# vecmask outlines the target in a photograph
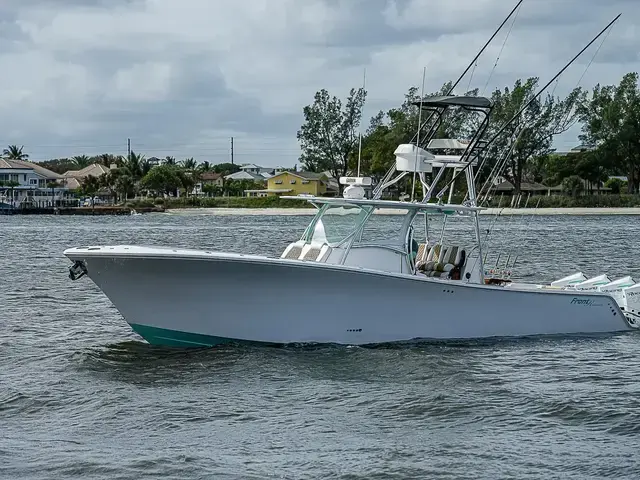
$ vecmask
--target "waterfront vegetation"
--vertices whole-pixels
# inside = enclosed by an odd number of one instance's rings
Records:
[[[640,207],[640,92],[637,73],[627,73],[617,85],[596,86],[590,91],[577,87],[562,98],[546,92],[535,99],[518,120],[511,125],[486,152],[486,160],[479,174],[480,185],[492,177],[491,171],[512,144],[511,154],[500,173],[514,188],[508,193],[520,199],[515,204],[520,207]],[[139,152],[132,152],[125,157],[108,153],[92,157],[83,155],[40,162],[42,166],[60,174],[80,170],[95,163],[108,167],[108,171],[98,177],[86,176],[77,192],[78,196],[109,196],[115,203],[131,205],[161,205],[167,208],[190,207],[282,208],[308,206],[305,202],[283,200],[276,197],[252,198],[243,197],[245,190],[265,188],[264,182],[224,180],[226,176],[239,170],[238,164],[197,162],[192,157],[179,161],[172,155],[152,162]],[[329,171],[334,178],[355,173],[358,157],[360,123],[367,94],[362,88],[351,90],[345,102],[323,89],[316,93],[313,103],[303,108],[304,122],[297,134],[301,149],[300,164],[308,171]],[[410,87],[401,106],[374,114],[362,137],[361,173],[379,180],[395,161],[393,152],[398,145],[414,140],[419,117],[418,88]],[[539,87],[537,78],[516,81],[513,86],[495,90],[489,96],[495,106],[486,136],[491,136],[516,112],[535,96]],[[447,112],[435,138],[469,138],[478,125],[477,115],[461,110]],[[552,148],[552,139],[575,125],[580,125],[582,146],[569,152],[559,153]],[[29,160],[23,146],[9,145],[2,153],[6,159]],[[489,191],[487,206],[509,206],[514,204],[497,193]],[[527,185],[554,187],[553,195],[540,195],[540,191],[527,190]],[[428,96],[446,94],[452,86],[449,82]],[[410,180],[408,176],[395,195],[410,191]],[[207,173],[219,173],[223,180],[216,182]],[[456,194],[466,187],[458,182]],[[477,97],[476,89],[464,94]],[[203,187],[197,192],[193,189],[199,184]],[[419,183],[416,188],[419,195],[422,189]]]

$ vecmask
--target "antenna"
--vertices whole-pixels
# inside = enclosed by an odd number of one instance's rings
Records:
[[[360,130],[359,135],[359,142],[358,155],[357,174],[358,179],[360,176],[361,155],[362,145],[362,133]],[[366,82],[366,67],[364,68],[363,77],[363,84],[362,89],[365,90]]]
[[[619,14],[604,28],[584,47],[543,87],[515,114],[487,141],[482,143],[484,143],[484,150],[490,145],[505,131],[507,127],[517,119],[561,74],[601,36],[618,20],[621,14]],[[469,162],[441,189],[436,196],[439,200],[451,183],[452,183],[472,165],[472,162]]]
[[[420,138],[420,132],[422,123],[421,120],[422,109],[424,97],[424,91],[426,71],[426,65],[423,69],[422,83],[420,101],[419,109],[418,128],[417,134],[416,151],[413,173],[412,189],[411,198],[411,202],[414,202],[414,197],[416,177],[416,172],[417,168]]]

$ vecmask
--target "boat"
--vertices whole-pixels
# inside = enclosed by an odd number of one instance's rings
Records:
[[[616,280],[603,273],[589,278],[579,271],[544,285],[512,281],[515,260],[488,265],[487,237],[480,225],[484,188],[476,189],[487,149],[561,73],[619,18],[619,14],[490,139],[484,139],[493,106],[488,98],[453,95],[453,90],[514,11],[515,7],[445,95],[427,98],[422,95],[416,106],[431,113],[423,123],[420,116],[415,141],[397,146],[392,167],[373,189],[372,179],[360,176],[339,178],[345,188],[341,197],[292,196],[284,198],[309,201],[317,210],[299,239],[292,242],[277,256],[133,245],[103,245],[68,248],[63,254],[72,262],[68,275],[73,281],[86,276],[107,296],[135,332],[152,345],[185,347],[207,347],[230,342],[277,344],[323,343],[353,345],[374,345],[421,340],[447,340],[548,335],[594,334],[635,331],[640,327],[640,285],[630,275]],[[478,129],[455,155],[440,155],[434,147],[446,139],[433,138],[451,109],[462,109],[478,115]],[[412,195],[402,200],[383,199],[383,194],[408,176],[412,179]],[[466,196],[463,202],[453,203],[454,184],[458,181],[466,183]],[[413,197],[417,185],[422,198]]]
[[[493,104],[483,97],[443,96],[420,101],[420,107],[441,113],[451,108],[473,109],[485,117],[461,155],[438,155],[428,151],[439,139],[428,139],[424,148],[417,143],[399,145],[395,152],[395,162],[367,199],[364,187],[372,185],[369,177],[342,177],[339,182],[345,187],[341,197],[292,196],[282,198],[308,201],[317,211],[299,239],[291,242],[278,257],[179,248],[124,245],[73,247],[63,252],[71,260],[70,277],[75,280],[86,274],[111,301],[134,331],[151,344],[167,346],[211,346],[229,342],[244,342],[268,344],[315,343],[370,345],[416,341],[604,333],[636,330],[640,325],[640,285],[630,277],[615,281],[604,275],[588,278],[580,272],[545,286],[511,281],[513,264],[491,269],[485,267],[486,247],[480,223],[480,212],[486,208],[477,205],[474,173],[483,147],[482,137]],[[410,174],[425,192],[421,199],[405,201],[382,199],[384,192]],[[466,180],[466,202],[450,202],[457,177]],[[468,227],[467,235],[462,235],[463,224]]]

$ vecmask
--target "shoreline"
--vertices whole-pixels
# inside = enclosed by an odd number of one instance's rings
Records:
[[[232,208],[218,207],[212,208],[203,207],[199,208],[169,208],[165,210],[164,215],[202,215],[235,216],[310,216],[316,213],[316,208]],[[575,208],[525,208],[515,209],[505,208],[501,209],[491,208],[481,211],[480,215],[495,215],[501,211],[500,216],[513,215],[534,215],[538,216],[551,215],[572,215],[576,216],[599,215],[640,215],[640,207],[611,208],[607,207]],[[383,214],[400,214],[405,213],[400,210],[390,209]]]

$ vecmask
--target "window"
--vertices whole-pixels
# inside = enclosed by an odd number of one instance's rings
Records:
[[[277,184],[281,184],[284,182],[281,180],[277,180],[273,183]]]
[[[290,182],[290,184],[296,184],[296,180],[295,179],[291,179]]]
[[[31,178],[29,181],[30,186],[31,185],[33,185],[37,186],[38,184],[38,179]]]
[[[308,180],[302,180],[302,182],[300,183],[304,184],[308,184],[311,182]]]

